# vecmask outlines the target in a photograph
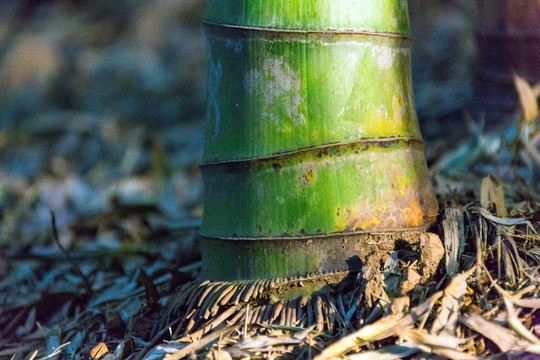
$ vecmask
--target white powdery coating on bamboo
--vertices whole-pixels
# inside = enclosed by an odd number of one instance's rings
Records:
[[[382,71],[382,70],[386,70],[390,69],[393,65],[395,60],[399,54],[403,55],[408,59],[410,59],[410,48],[398,48],[386,46],[381,46],[373,45],[372,48],[373,53],[377,58],[378,69]]]
[[[377,57],[377,61],[379,70],[386,70],[391,68],[393,64],[394,60],[394,54],[393,49],[389,47],[375,46],[374,45],[373,50]]]
[[[209,113],[207,117],[210,119],[211,117],[211,112],[213,111],[215,117],[214,130],[214,136],[218,137],[221,120],[221,113],[219,105],[218,97],[219,89],[222,77],[222,66],[221,62],[215,62],[211,61],[209,65],[209,73],[208,102],[208,106],[207,108]]]
[[[301,94],[301,80],[298,76],[281,57],[279,58],[268,58],[264,60],[262,72],[256,69],[252,69],[247,72],[244,77],[244,88],[248,94],[259,93],[263,93],[264,101],[262,116],[272,121],[279,131],[284,131],[283,120],[276,113],[278,108],[283,108],[288,118],[295,127],[306,123],[306,116],[300,111],[300,107],[304,100]]]

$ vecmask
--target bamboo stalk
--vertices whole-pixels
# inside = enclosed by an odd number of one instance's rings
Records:
[[[439,210],[425,162],[424,147],[416,115],[411,82],[409,20],[406,0],[306,0],[288,1],[208,0],[205,22],[208,48],[209,81],[208,106],[202,172],[205,185],[204,214],[200,231],[202,238],[203,274],[213,280],[231,280],[281,278],[350,268],[346,262],[367,242],[372,232],[387,232],[401,236],[402,231],[420,232],[433,221]],[[257,283],[237,289],[233,302],[248,301],[262,291]],[[317,289],[307,286],[302,290],[309,294]],[[391,244],[396,238],[390,235],[384,239]],[[284,308],[282,323],[289,318]]]

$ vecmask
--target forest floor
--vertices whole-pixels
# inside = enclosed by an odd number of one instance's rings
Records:
[[[518,81],[521,100],[512,111],[493,117],[497,109],[483,109],[474,101],[472,86],[476,66],[473,23],[470,1],[436,1],[411,7],[416,42],[413,53],[414,88],[421,126],[427,145],[427,157],[441,209],[439,218],[430,231],[444,241],[444,256],[432,282],[414,285],[412,293],[398,298],[384,291],[380,300],[367,309],[354,292],[335,298],[342,306],[330,310],[340,329],[317,329],[246,322],[240,326],[224,326],[189,337],[174,332],[179,321],[162,322],[175,290],[199,277],[201,263],[196,233],[202,212],[201,163],[206,94],[205,42],[202,27],[203,7],[198,0],[167,1],[100,1],[91,2],[17,1],[0,3],[0,359],[179,359],[186,356],[215,359],[244,358],[332,358],[338,356],[353,359],[441,358],[461,359],[478,357],[531,359],[540,357],[540,120],[529,116],[534,111],[540,87]],[[417,264],[402,261],[396,252],[380,268],[386,282],[412,280]]]

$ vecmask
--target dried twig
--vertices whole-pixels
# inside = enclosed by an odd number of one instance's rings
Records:
[[[220,330],[215,331],[197,341],[192,343],[181,349],[172,354],[165,356],[164,360],[181,360],[186,356],[202,348],[221,337],[226,335],[233,331],[234,331],[235,327],[226,327]]]
[[[57,245],[64,254],[68,260],[72,265],[74,269],[77,273],[82,279],[85,285],[87,290],[88,296],[92,296],[93,292],[92,287],[88,279],[81,270],[75,261],[71,257],[70,255],[63,246],[60,242],[58,233],[56,225],[56,220],[53,211],[50,211],[52,229],[53,233],[53,237]]]
[[[407,314],[390,315],[362,328],[359,330],[345,337],[331,345],[321,352],[314,360],[323,360],[336,358],[359,346],[365,345],[373,341],[380,340],[397,335],[402,330],[411,327],[419,317],[431,308],[431,304],[437,300],[444,294],[440,291],[435,294],[429,299],[417,307]]]

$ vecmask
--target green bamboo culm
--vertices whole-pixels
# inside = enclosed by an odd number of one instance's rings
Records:
[[[208,0],[205,22],[209,65],[207,118],[202,173],[205,186],[204,213],[200,233],[202,240],[203,276],[211,280],[262,279],[350,269],[354,257],[364,261],[363,247],[373,233],[401,234],[405,231],[421,231],[433,221],[439,210],[425,162],[425,151],[415,111],[410,67],[411,47],[407,0]]]

